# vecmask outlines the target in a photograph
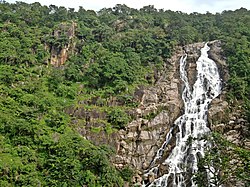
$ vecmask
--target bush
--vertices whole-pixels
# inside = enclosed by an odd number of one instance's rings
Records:
[[[124,110],[120,109],[115,109],[111,111],[108,114],[108,122],[111,123],[114,128],[120,129],[124,129],[126,125],[130,120],[130,118],[126,112]]]
[[[123,168],[120,172],[120,174],[124,181],[130,182],[132,179],[134,173],[132,169],[129,167],[127,166]]]

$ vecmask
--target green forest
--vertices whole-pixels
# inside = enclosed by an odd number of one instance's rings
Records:
[[[202,14],[196,12],[189,14],[167,10],[157,9],[150,5],[137,10],[124,5],[118,4],[112,8],[104,8],[97,12],[80,7],[77,11],[72,8],[58,7],[54,5],[43,6],[39,3],[28,4],[20,1],[13,4],[0,0],[0,129],[0,186],[4,187],[21,186],[29,187],[40,186],[86,186],[90,187],[107,186],[123,186],[124,182],[130,181],[133,174],[132,169],[128,167],[121,170],[116,169],[111,163],[111,159],[115,152],[113,147],[108,145],[96,145],[81,136],[77,130],[77,124],[68,110],[77,107],[84,107],[87,111],[95,110],[105,113],[105,118],[101,119],[102,128],[91,126],[93,133],[101,130],[108,134],[124,128],[127,123],[134,118],[129,112],[139,105],[132,96],[136,88],[141,85],[148,86],[155,84],[155,72],[160,70],[168,58],[173,54],[175,47],[202,41],[220,40],[228,66],[230,77],[226,85],[227,99],[233,105],[242,105],[242,111],[250,122],[250,11],[244,8],[233,11],[226,11],[214,14],[210,13]],[[62,55],[57,52],[66,49],[68,53],[64,60]],[[56,62],[56,55],[62,57],[60,63]],[[88,119],[82,119],[81,126],[86,124]]]

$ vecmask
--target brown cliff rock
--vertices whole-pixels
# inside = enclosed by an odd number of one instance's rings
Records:
[[[209,57],[213,59],[216,62],[219,69],[220,75],[223,80],[223,84],[224,88],[220,96],[212,101],[208,114],[209,124],[212,130],[217,131],[223,134],[226,139],[233,143],[237,145],[245,148],[250,150],[250,133],[249,124],[246,119],[246,117],[242,111],[242,105],[240,102],[236,101],[229,103],[226,100],[226,82],[228,81],[229,75],[228,70],[225,59],[223,56],[223,52],[221,48],[221,41],[214,41],[209,43],[210,47]]]
[[[73,23],[63,23],[58,26],[58,29],[54,30],[53,35],[56,41],[57,40],[63,39],[67,41],[63,42],[61,42],[61,41],[55,45],[50,46],[50,53],[51,55],[50,60],[50,64],[51,64],[56,67],[58,67],[65,64],[66,60],[67,60],[70,53],[73,53],[75,46],[74,40],[75,34],[75,30],[76,26],[77,26],[75,22],[71,22]]]
[[[153,158],[155,153],[161,145],[164,140],[166,135],[174,121],[181,113],[183,105],[180,92],[182,82],[178,79],[179,75],[179,59],[183,53],[182,49],[180,52],[168,60],[168,65],[165,66],[165,70],[162,72],[160,77],[154,86],[149,88],[141,88],[136,91],[138,99],[140,97],[140,104],[137,110],[137,119],[128,124],[126,131],[118,132],[119,140],[118,144],[117,155],[114,159],[114,162],[117,167],[122,167],[125,165],[129,165],[136,169],[139,173],[143,171],[143,169],[147,168]],[[148,119],[145,117],[154,112],[153,118]]]

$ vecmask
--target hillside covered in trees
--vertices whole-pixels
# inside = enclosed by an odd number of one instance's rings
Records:
[[[21,2],[11,4],[0,0],[0,133],[0,186],[123,186],[124,181],[129,181],[133,173],[130,168],[116,169],[111,163],[110,159],[115,152],[111,145],[96,145],[80,135],[77,130],[79,124],[74,122],[74,117],[68,112],[71,108],[82,106],[90,111],[96,110],[104,113],[105,117],[98,122],[103,124],[102,128],[96,127],[90,127],[93,133],[102,130],[107,134],[111,134],[123,128],[134,116],[129,112],[138,105],[133,96],[135,89],[140,86],[149,86],[154,84],[157,78],[157,74],[174,51],[175,47],[202,41],[221,40],[230,76],[225,88],[227,92],[227,99],[233,107],[240,106],[249,123],[250,116],[250,11],[243,8],[238,10],[212,14],[208,12],[204,14],[195,13],[189,14],[162,9],[158,10],[151,6],[144,7],[139,10],[119,4],[112,8],[105,8],[97,12],[80,7],[78,11],[52,5],[48,7],[38,3],[28,4]],[[80,125],[86,125],[87,121],[83,119]]]

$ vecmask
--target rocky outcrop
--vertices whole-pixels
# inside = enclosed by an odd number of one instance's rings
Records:
[[[155,85],[149,88],[138,88],[135,93],[135,97],[139,99],[140,103],[139,107],[136,110],[136,119],[127,125],[126,129],[118,132],[117,153],[113,161],[118,168],[122,168],[126,165],[130,165],[136,170],[136,174],[134,178],[134,183],[140,184],[141,180],[142,171],[148,167],[156,152],[159,149],[175,119],[180,115],[183,107],[181,96],[182,83],[179,78],[179,59],[184,53],[180,47],[178,51],[173,57],[167,61],[165,68]]]
[[[74,38],[75,36],[75,31],[76,23],[74,22],[70,23],[63,23],[59,25],[57,29],[54,30],[53,35],[54,40],[51,46],[50,47],[50,53],[51,55],[50,60],[50,64],[51,64],[56,67],[58,67],[65,64],[66,60],[68,59],[69,53],[73,53],[75,46]]]
[[[211,49],[209,53],[210,58],[216,62],[219,69],[221,78],[223,79],[223,83],[224,87],[222,92],[220,96],[212,101],[208,114],[209,124],[212,130],[219,132],[224,135],[225,138],[231,142],[237,145],[245,148],[250,150],[250,127],[249,123],[246,119],[246,117],[242,111],[242,104],[238,101],[234,101],[229,104],[226,100],[226,83],[229,77],[228,69],[226,64],[225,59],[222,54],[223,52],[221,48],[221,41],[214,41],[210,43]]]
[[[224,135],[225,138],[229,141],[241,147],[243,147],[249,150],[250,150],[250,125],[248,121],[247,122],[246,117],[242,111],[242,108],[240,103],[236,104],[239,106],[231,106],[233,105],[228,103],[222,98],[215,100],[212,104],[209,110],[209,119],[210,125],[212,130],[219,132]]]
[[[234,103],[229,103],[225,101],[224,92],[221,97],[213,101],[209,110],[209,123],[213,131],[218,132],[226,139],[230,142],[242,148],[250,150],[250,125],[245,116],[242,109],[242,105],[240,102]],[[240,158],[238,154],[235,154],[235,152],[230,150],[230,146],[227,150],[231,160],[230,160],[228,168],[230,168],[231,172],[234,173],[237,171],[244,170],[247,164]],[[238,187],[249,186],[249,181],[244,181],[239,178],[231,175],[223,185],[223,186],[228,187]]]
[[[189,84],[191,89],[196,80],[196,62],[200,56],[201,54],[200,50],[204,45],[206,43],[196,43],[194,44],[190,44],[183,47],[183,51],[184,50],[186,54],[188,54],[186,62],[187,64],[186,63],[187,74],[189,82]]]

